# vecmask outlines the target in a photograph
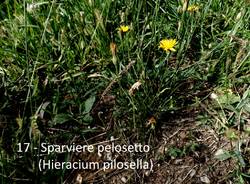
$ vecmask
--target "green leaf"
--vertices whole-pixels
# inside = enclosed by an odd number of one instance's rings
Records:
[[[250,90],[249,89],[245,91],[242,97],[243,100],[248,98],[249,95],[250,97]]]
[[[83,120],[87,123],[91,123],[93,120],[92,115],[91,117],[89,113],[86,115],[85,115]]]
[[[63,114],[58,114],[54,117],[53,122],[55,124],[62,124],[72,119],[72,117],[70,115],[66,114],[61,113]]]
[[[234,94],[228,94],[230,93],[226,94],[225,94],[219,97],[218,100],[220,103],[221,104],[232,104],[236,103],[240,101],[240,97]]]
[[[86,100],[85,103],[85,110],[84,111],[85,113],[89,113],[91,110],[95,101],[95,96],[92,96]]]
[[[244,109],[248,112],[250,113],[250,103],[246,103],[248,104],[245,104]]]
[[[232,155],[227,151],[222,149],[218,149],[220,150],[217,150],[215,154],[215,158],[221,161],[227,160],[228,159],[232,157]]]

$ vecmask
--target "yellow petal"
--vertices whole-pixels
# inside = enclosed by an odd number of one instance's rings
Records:
[[[129,30],[129,26],[127,26],[121,25],[119,29],[120,32],[127,32]]]

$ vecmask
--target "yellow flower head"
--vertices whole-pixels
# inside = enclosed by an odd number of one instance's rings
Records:
[[[124,33],[129,31],[130,27],[129,29],[129,26],[122,25],[119,27],[119,31]]]
[[[164,39],[160,41],[159,49],[160,48],[161,48],[167,52],[170,51],[174,51],[172,52],[176,51],[174,48],[174,47],[177,43],[176,39]]]
[[[199,10],[199,6],[195,5],[190,5],[187,10],[187,11],[192,12],[197,12]]]

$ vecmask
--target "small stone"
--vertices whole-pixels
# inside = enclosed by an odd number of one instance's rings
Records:
[[[211,183],[208,177],[207,176],[204,176],[200,177],[201,182],[208,184],[210,184]]]
[[[150,171],[148,170],[147,169],[144,173],[146,177],[147,175],[147,178],[150,174]]]
[[[213,92],[210,96],[210,98],[214,100],[218,98],[218,95],[214,93]]]
[[[127,179],[124,177],[122,177],[121,180],[123,183],[127,183]]]
[[[78,173],[76,180],[76,184],[82,184],[83,179],[81,175],[79,174]]]
[[[196,170],[192,169],[190,173],[190,177],[192,178],[196,173]]]

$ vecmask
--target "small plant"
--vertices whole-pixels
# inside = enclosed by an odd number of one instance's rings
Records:
[[[10,1],[5,0],[0,5],[0,129],[1,136],[0,143],[0,183],[66,183],[77,174],[68,170],[46,170],[42,172],[37,168],[39,158],[51,158],[62,161],[75,159],[75,154],[62,154],[40,155],[40,147],[43,142],[51,144],[70,144],[75,141],[81,144],[97,144],[108,140],[112,137],[119,137],[119,141],[128,143],[139,142],[157,147],[160,143],[167,124],[174,119],[185,119],[185,116],[193,116],[191,121],[196,121],[198,115],[217,132],[231,141],[242,142],[250,132],[249,117],[250,110],[249,75],[249,21],[250,17],[248,1],[220,1],[216,0],[206,1],[165,1],[153,0],[141,1],[137,0],[115,1],[111,0],[101,1],[96,0],[80,1],[67,0],[63,1],[40,1],[36,0]],[[239,165],[236,175],[243,183],[249,174],[244,171],[250,165],[245,160],[244,149],[238,147],[236,152],[224,153],[223,158],[237,157]],[[167,156],[174,158],[190,155],[200,149],[200,144],[193,140],[181,147],[173,146],[168,149]],[[131,182],[144,183],[144,177],[150,175],[137,171],[131,178]],[[18,148],[26,142],[30,145],[26,151],[17,152]],[[126,160],[134,160],[134,154],[118,155]],[[154,152],[139,156],[150,158]],[[98,178],[101,172],[97,171],[94,178]],[[82,159],[89,159],[89,155],[84,155]]]

